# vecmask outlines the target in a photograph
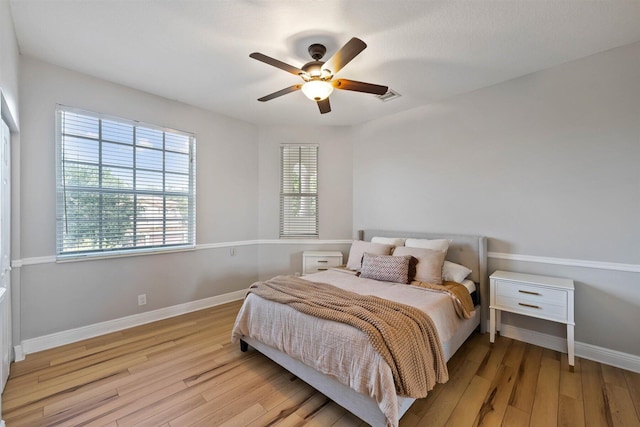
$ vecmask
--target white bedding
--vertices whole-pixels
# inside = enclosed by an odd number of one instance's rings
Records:
[[[359,392],[372,397],[376,400],[389,425],[398,426],[398,404],[391,369],[370,344],[365,334],[349,325],[320,319],[301,313],[290,307],[265,300],[251,293],[246,299],[238,315],[232,334],[232,341],[248,336],[278,350],[331,377]],[[450,295],[415,286],[365,279],[341,272],[329,270],[305,276],[307,280],[326,283],[354,292],[381,297],[416,307],[428,313],[436,326],[441,341],[447,341],[465,321],[457,317]]]
[[[468,290],[470,294],[471,294],[476,291],[476,285],[472,280],[466,279],[461,284],[465,286]]]

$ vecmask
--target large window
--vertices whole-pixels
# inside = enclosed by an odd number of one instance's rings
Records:
[[[56,110],[57,158],[57,257],[67,257],[124,252],[175,249],[195,246],[195,138],[192,134],[60,106]]]
[[[281,146],[281,178],[280,201],[280,237],[318,237],[318,145],[293,145],[287,144]]]

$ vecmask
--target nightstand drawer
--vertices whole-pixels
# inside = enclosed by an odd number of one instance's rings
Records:
[[[332,267],[338,267],[341,263],[341,258],[333,257],[307,257],[305,266],[307,271],[314,270],[314,271],[321,270],[325,270]]]
[[[309,274],[327,270],[330,268],[342,265],[342,253],[334,251],[316,251],[312,252],[303,252],[303,274]]]
[[[567,292],[563,290],[553,289],[545,287],[526,284],[502,280],[496,281],[496,296],[516,299],[535,304],[550,304],[566,306],[567,302]]]
[[[496,308],[503,310],[529,315],[536,317],[544,318],[550,320],[556,320],[562,322],[566,322],[567,318],[567,308],[566,304],[560,305],[544,302],[546,301],[533,301],[526,299],[501,295],[496,295]]]

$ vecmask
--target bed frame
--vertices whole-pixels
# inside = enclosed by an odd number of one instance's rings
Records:
[[[458,338],[450,341],[444,350],[447,361],[478,326],[484,332],[484,322],[480,321],[487,318],[489,296],[487,268],[487,250],[485,237],[479,236],[448,234],[443,233],[405,232],[378,230],[359,230],[357,239],[370,241],[373,236],[388,237],[404,237],[428,239],[447,239],[451,240],[446,259],[452,262],[464,265],[473,270],[470,279],[476,283],[479,293],[481,309],[476,311],[475,316],[465,322],[462,333],[457,335]],[[383,427],[387,425],[386,418],[373,398],[357,392],[334,379],[273,348],[246,336],[240,341],[241,351],[247,351],[248,345],[265,355],[349,411],[374,427]],[[398,397],[399,417],[400,419],[415,400],[407,397]]]

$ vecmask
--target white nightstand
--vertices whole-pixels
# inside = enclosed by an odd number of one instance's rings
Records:
[[[337,267],[342,265],[343,254],[339,251],[303,251],[303,259],[302,274],[309,274],[326,270],[332,267]]]
[[[568,357],[571,373],[574,369],[574,285],[573,280],[567,279],[501,271],[496,271],[490,277],[490,343],[494,342],[496,330],[500,331],[500,311],[505,311],[567,324],[567,337]]]

